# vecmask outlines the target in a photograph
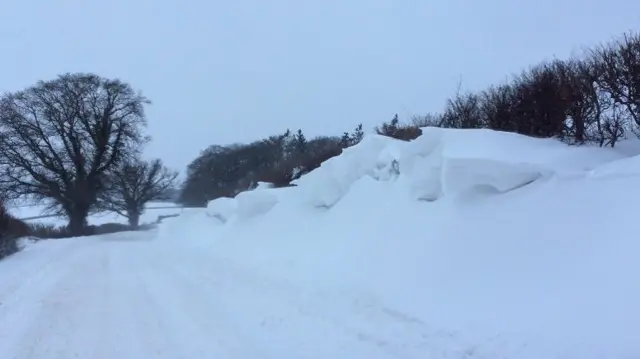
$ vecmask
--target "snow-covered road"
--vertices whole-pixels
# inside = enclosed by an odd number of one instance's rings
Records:
[[[423,322],[406,314],[383,306],[362,294],[339,290],[321,290],[313,286],[270,277],[258,270],[215,256],[183,241],[162,241],[155,239],[153,232],[53,241],[34,245],[0,263],[0,359],[47,359],[90,358],[94,359],[207,358],[432,358],[444,357],[443,347],[450,354],[458,352],[450,334],[430,332]]]

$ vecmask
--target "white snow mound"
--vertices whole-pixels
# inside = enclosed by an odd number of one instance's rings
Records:
[[[268,189],[257,189],[240,193],[235,198],[237,205],[237,209],[236,213],[239,219],[246,219],[267,213],[270,210],[278,203],[278,198],[274,191],[275,190]]]
[[[223,223],[225,223],[234,216],[236,212],[238,207],[238,203],[236,199],[227,197],[220,197],[208,203],[206,211],[209,216],[217,219]]]
[[[581,174],[585,174],[604,163],[624,158],[619,152],[586,146],[573,148],[555,140],[532,138],[516,134],[481,129],[457,130],[434,128],[423,128],[423,135],[410,143],[375,134],[368,135],[357,145],[344,150],[341,155],[327,160],[318,168],[293,182],[297,187],[286,190],[271,188],[270,184],[260,183],[256,189],[241,193],[233,199],[223,198],[212,201],[207,210],[210,215],[224,222],[235,216],[239,219],[246,219],[267,213],[283,201],[287,204],[326,209],[331,208],[349,192],[353,184],[365,176],[375,180],[393,182],[399,179],[404,183],[407,196],[416,200],[433,201],[460,193],[468,194],[489,192],[502,193],[522,187],[543,178]]]
[[[370,175],[378,165],[380,153],[396,141],[385,136],[375,135],[367,135],[358,145],[345,149],[341,155],[327,160],[317,169],[303,176],[293,183],[297,185],[296,194],[299,201],[313,207],[330,208],[349,190],[351,184],[363,176]]]

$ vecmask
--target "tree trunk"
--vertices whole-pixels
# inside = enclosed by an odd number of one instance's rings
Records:
[[[129,211],[128,214],[128,218],[130,226],[134,228],[138,228],[139,227],[140,213],[136,211]]]
[[[574,120],[575,130],[575,139],[578,144],[583,144],[585,140],[585,123],[584,118],[580,116],[576,116],[573,120]]]
[[[69,221],[68,227],[71,235],[76,236],[80,236],[86,234],[85,231],[87,224],[88,210],[80,209],[68,213]]]

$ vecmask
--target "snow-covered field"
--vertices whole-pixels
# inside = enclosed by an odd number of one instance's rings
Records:
[[[8,208],[9,212],[17,218],[24,219],[29,223],[35,223],[60,226],[66,225],[69,221],[64,217],[52,216],[46,212],[46,206],[40,204],[36,205],[32,204],[24,204],[20,205],[14,205]],[[140,224],[155,222],[159,215],[164,215],[178,214],[182,211],[175,203],[167,202],[151,202],[145,207],[147,208],[140,218]],[[104,212],[92,214],[88,220],[90,225],[99,225],[107,223],[128,223],[127,219],[120,215],[113,213]]]
[[[265,186],[232,199],[213,200],[208,209],[184,209],[180,217],[167,219],[154,231],[30,243],[19,253],[0,262],[0,358],[7,358],[360,358],[487,358],[544,359],[640,358],[640,265],[636,207],[640,200],[640,149],[635,142],[622,143],[620,148],[569,147],[557,142],[483,130],[426,130],[421,139],[408,143],[372,136],[298,181],[298,187],[271,190]]]

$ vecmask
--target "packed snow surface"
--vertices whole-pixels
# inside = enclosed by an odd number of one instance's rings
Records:
[[[297,186],[277,189],[264,185],[235,197],[211,201],[207,209],[184,209],[180,217],[167,219],[154,231],[31,243],[24,240],[22,251],[0,262],[0,358],[346,358],[487,358],[544,359],[640,358],[640,265],[636,207],[640,201],[638,148],[607,149],[567,146],[558,142],[484,130],[425,129],[422,137],[407,143],[373,135],[295,182]]]

